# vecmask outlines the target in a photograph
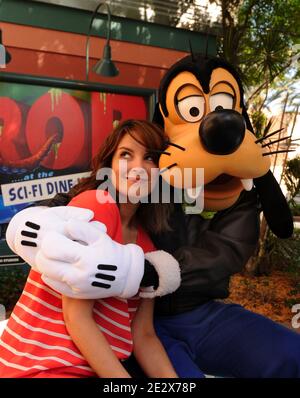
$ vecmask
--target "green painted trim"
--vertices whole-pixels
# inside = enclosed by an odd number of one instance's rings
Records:
[[[0,0],[0,21],[48,29],[58,30],[66,32],[82,34],[87,34],[92,13],[87,11],[44,3],[20,0]],[[188,51],[188,40],[190,40],[194,51],[204,52],[206,44],[206,34],[171,27],[140,21],[112,16],[111,27],[111,39],[158,47],[182,51]],[[102,37],[106,37],[107,15],[99,13],[99,17],[94,21],[92,35]],[[212,55],[216,55],[217,47],[217,41],[215,35],[208,35],[208,53]],[[94,23],[97,20],[98,24]]]
[[[144,96],[149,97],[155,94],[157,90],[144,88],[123,86],[119,86],[94,82],[87,82],[75,80],[63,79],[59,79],[41,76],[27,75],[5,72],[0,72],[0,81],[9,82],[14,82],[35,85],[49,86],[53,87],[70,89],[74,89],[88,91],[104,91],[108,93],[113,93],[133,95],[140,95]]]

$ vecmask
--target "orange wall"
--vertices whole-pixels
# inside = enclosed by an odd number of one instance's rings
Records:
[[[86,72],[85,61],[86,36],[78,34],[5,23],[1,23],[3,34],[3,41],[12,55],[12,60],[3,71],[24,74],[84,81]],[[157,88],[164,73],[172,64],[187,54],[186,52],[177,51],[150,46],[140,45],[122,41],[111,41],[112,57],[120,71],[119,76],[112,79],[98,76],[91,71],[91,67],[101,58],[105,39],[90,37],[90,69],[89,80],[94,82],[144,88]]]

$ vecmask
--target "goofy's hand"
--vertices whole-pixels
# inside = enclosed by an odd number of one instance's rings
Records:
[[[76,219],[88,222],[94,217],[93,211],[81,208],[68,206],[54,207],[50,208],[42,206],[35,207],[31,207],[18,212],[11,220],[8,226],[6,234],[7,243],[13,252],[17,254],[29,264],[33,268],[38,271],[38,265],[36,262],[36,255],[42,240],[46,233],[53,231],[64,233],[66,224],[69,219]]]
[[[66,296],[83,299],[96,299],[115,296],[128,298],[137,294],[144,271],[144,254],[141,248],[134,244],[122,245],[112,240],[103,230],[103,224],[96,222],[89,223],[79,220],[69,220],[65,227],[65,234],[53,231],[46,234],[43,238],[36,257],[37,268],[42,274],[42,278],[48,285]]]

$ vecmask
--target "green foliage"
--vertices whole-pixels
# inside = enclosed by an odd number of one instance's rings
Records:
[[[299,156],[295,158],[288,161],[286,165],[283,178],[287,188],[289,195],[289,202],[292,208],[295,207],[297,208],[297,205],[295,201],[295,197],[300,194],[300,158]]]
[[[250,115],[252,124],[253,127],[257,137],[259,138],[267,134],[266,128],[268,125],[268,120],[264,113],[259,109],[256,109],[254,108]]]
[[[283,30],[285,29],[286,23],[281,26],[279,31],[278,21],[279,21],[277,13],[279,8],[275,1],[271,2],[261,1],[253,7],[251,16],[249,19],[249,35],[244,37],[240,47],[241,51],[240,60],[246,80],[249,86],[257,85],[258,81],[263,81],[267,72],[271,80],[280,73],[281,66],[286,64],[289,56],[289,47],[291,44],[289,37],[285,37]],[[246,18],[247,14],[243,16],[244,12],[248,12],[247,1],[245,1],[239,16],[240,19]]]
[[[291,209],[293,216],[300,216],[300,204],[295,204]]]
[[[292,53],[292,47],[300,36],[299,23],[299,0],[261,0],[259,1],[247,0],[242,3],[238,17],[241,24],[248,18],[248,34],[243,37],[240,43],[240,61],[242,70],[248,86],[255,86],[264,81],[267,75],[270,81],[281,74],[289,63]],[[249,9],[252,13],[249,15]]]
[[[222,6],[222,37],[220,43],[220,53],[239,69],[246,88],[250,89],[257,96],[274,81],[276,77],[284,80],[285,74],[290,68],[292,64],[292,57],[300,51],[294,45],[299,43],[300,31],[300,5],[298,0],[218,0],[215,2]],[[295,62],[293,65],[296,70],[296,76],[299,72],[299,65]]]
[[[29,267],[22,265],[20,266],[6,266],[0,267],[0,304],[4,305],[8,313],[11,312],[19,298],[20,295],[24,287],[29,271]]]
[[[294,233],[292,237],[288,239],[280,239],[269,233],[266,244],[267,249],[266,254],[267,258],[263,260],[268,261],[274,268],[293,273],[296,277],[300,277],[300,229],[295,229]]]

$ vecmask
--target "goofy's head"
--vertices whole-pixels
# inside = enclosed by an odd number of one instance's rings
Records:
[[[159,103],[156,109],[154,120],[163,126],[169,139],[165,152],[160,159],[160,168],[164,170],[163,176],[176,186],[176,180],[169,175],[179,168],[183,177],[185,168],[195,169],[200,168],[204,169],[204,205],[206,210],[221,210],[232,206],[238,199],[242,190],[251,190],[254,184],[258,192],[268,222],[271,227],[278,236],[285,237],[292,233],[293,227],[291,215],[281,190],[269,169],[270,163],[267,150],[262,146],[255,136],[244,104],[242,83],[236,70],[224,60],[214,57],[204,57],[200,55],[192,55],[184,58],[171,67],[161,81],[159,92]],[[195,176],[189,182],[190,186],[180,182],[185,188],[196,188],[200,185]]]

